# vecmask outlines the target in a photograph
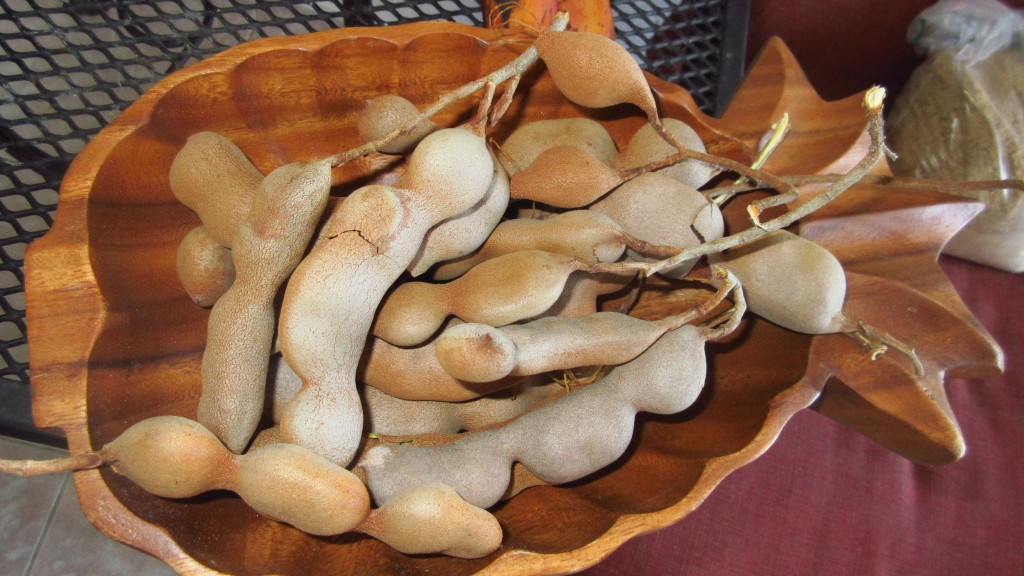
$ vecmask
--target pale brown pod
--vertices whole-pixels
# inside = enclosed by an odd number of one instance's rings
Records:
[[[807,334],[826,334],[857,329],[842,313],[846,290],[846,278],[841,264],[831,252],[816,243],[785,230],[777,230],[752,243],[732,249],[722,256],[713,258],[736,275],[744,285],[751,312],[785,328]]]
[[[408,268],[410,274],[414,277],[420,276],[437,263],[464,257],[477,249],[486,241],[500,221],[508,207],[510,196],[509,179],[503,167],[495,159],[494,164],[494,175],[490,187],[481,201],[466,212],[437,224],[427,232],[420,249]]]
[[[197,213],[212,238],[223,246],[231,249],[236,229],[248,214],[253,195],[263,178],[262,174],[236,145],[226,138],[213,132],[201,132],[191,136],[176,156],[171,166],[169,178],[170,186],[176,198]]]
[[[228,289],[235,279],[235,271],[230,249],[216,242],[209,234],[204,226],[198,226],[191,231],[181,240],[176,258],[176,268],[183,287],[193,301],[200,306],[211,307]]]
[[[559,91],[574,103],[591,108],[602,108],[624,103],[633,104],[641,108],[652,122],[658,118],[657,108],[653,95],[642,71],[637,63],[625,49],[609,38],[595,33],[567,31],[559,32],[544,30],[538,36],[535,45]]]
[[[585,151],[598,160],[609,165],[615,164],[619,151],[607,130],[599,122],[586,118],[557,118],[555,119],[533,121],[519,126],[501,145],[499,157],[510,176],[531,164],[542,153],[551,148],[563,145],[573,145]]]
[[[573,256],[592,262],[613,262],[621,257],[625,248],[625,240],[620,226],[604,214],[590,210],[575,210],[540,219],[532,218],[517,218],[500,223],[479,249],[467,256],[438,266],[432,277],[437,280],[450,280],[461,275],[481,262],[503,255],[525,250],[534,249]]]
[[[413,103],[398,95],[386,94],[368,101],[358,116],[357,125],[360,136],[366,142],[371,142],[382,138],[416,119],[421,113]],[[380,147],[380,151],[389,154],[403,154],[407,152],[433,131],[437,130],[438,126],[428,119],[424,119],[407,133]]]
[[[202,389],[196,418],[214,433],[233,452],[241,452],[252,437],[263,410],[268,362],[273,344],[276,319],[274,301],[281,286],[297,265],[311,238],[320,215],[326,206],[331,182],[330,165],[324,161],[307,164],[289,164],[272,171],[261,184],[252,204],[252,209],[237,230],[232,254],[237,276],[233,285],[215,304],[208,321],[207,342],[201,365]]]
[[[560,208],[579,208],[589,204],[606,194],[622,182],[622,177],[616,170],[581,148],[573,145],[561,145],[545,150],[528,166],[512,176],[510,182],[512,200],[530,200]]]
[[[372,511],[357,529],[380,540],[399,551],[408,554],[440,553],[461,558],[478,558],[493,552],[501,545],[502,531],[497,519],[487,511],[467,503],[451,488],[439,483],[414,487],[398,495],[383,506]]]
[[[677,149],[669,143],[649,123],[643,125],[632,137],[618,159],[616,166],[621,169],[629,169],[638,168],[678,153]],[[716,174],[715,168],[697,160],[687,159],[673,165],[657,170],[657,172],[674,179],[693,188],[701,188]],[[664,128],[687,148],[702,153],[706,152],[706,147],[698,134],[687,123],[671,118],[663,118]]]
[[[628,181],[608,195],[592,205],[589,209],[605,214],[621,226],[624,232],[647,242],[685,248],[722,237],[724,233],[724,220],[718,207],[697,190],[659,173],[646,173]],[[665,276],[680,278],[689,272],[697,261],[692,260],[659,272]],[[627,254],[630,259],[641,261],[652,260],[627,248]],[[694,227],[700,236],[693,232]]]

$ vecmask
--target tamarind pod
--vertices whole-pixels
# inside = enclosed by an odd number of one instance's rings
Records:
[[[522,125],[510,134],[500,148],[499,158],[510,176],[532,164],[540,154],[551,148],[564,145],[576,146],[603,163],[611,166],[618,160],[618,151],[611,136],[601,124],[588,118],[558,118],[530,122]]]
[[[408,268],[411,275],[417,277],[424,273],[436,263],[464,257],[477,249],[486,241],[500,221],[508,207],[509,199],[509,181],[504,169],[498,162],[494,160],[494,175],[491,185],[481,201],[465,213],[437,224],[427,232],[419,251]]]
[[[189,137],[184,146],[175,157],[170,168],[169,181],[171,189],[177,199],[195,211],[213,239],[224,247],[232,248],[236,229],[248,214],[253,196],[263,178],[262,174],[236,145],[226,138],[213,132],[199,132]]]
[[[531,200],[559,208],[578,208],[592,203],[623,182],[618,171],[604,163],[589,153],[574,145],[561,145],[545,150],[528,166],[510,177],[510,198]]]
[[[579,317],[598,312],[599,298],[611,294],[618,292],[627,286],[634,279],[627,276],[608,273],[597,273],[575,272],[569,276],[562,294],[557,302],[547,311],[546,315],[570,318]]]
[[[407,436],[431,433],[456,433],[463,430],[477,430],[495,425],[512,419],[536,405],[562,393],[563,389],[554,381],[540,386],[525,381],[513,389],[504,390],[494,394],[463,402],[421,401],[411,401],[393,397],[368,385],[363,392],[366,413],[367,429],[385,436]]]
[[[418,347],[404,348],[394,346],[378,338],[371,338],[358,373],[358,380],[391,396],[406,400],[425,400],[455,402],[470,400],[501,390],[513,387],[520,383],[521,379],[517,378],[496,379],[491,382],[479,384],[461,381],[448,374],[439,364],[434,349],[434,340]]]
[[[812,241],[785,230],[779,230],[770,233],[754,242],[731,250],[726,254],[714,259],[737,276],[744,285],[751,312],[785,328],[807,334],[827,334],[846,330],[848,321],[842,312],[846,291],[846,278],[841,263],[828,250]]]
[[[636,169],[678,153],[677,149],[669,143],[649,123],[643,125],[632,137],[614,165],[620,169]],[[705,185],[716,172],[715,168],[698,160],[688,159],[655,171],[693,188],[699,188]],[[706,152],[706,147],[697,133],[687,123],[671,118],[664,118],[662,122],[666,131],[672,135],[687,148],[700,152]]]
[[[364,520],[370,509],[369,496],[363,484],[350,472],[299,446],[279,443],[263,446],[238,458],[237,474],[232,488],[244,501],[263,515],[292,525],[306,533],[314,535],[332,535],[352,531]]]
[[[637,63],[624,48],[609,38],[592,32],[556,31],[543,30],[534,43],[558,90],[571,101],[582,106],[593,108],[602,108],[624,103],[631,103],[641,108],[652,122],[658,119],[656,103],[644,75]]]
[[[392,283],[402,274],[419,250],[427,230],[439,222],[463,212],[479,202],[491,184],[494,166],[483,138],[465,129],[442,129],[426,137],[411,154],[403,181],[410,190],[371,185],[353,192],[332,215],[322,230],[323,239],[297,268],[285,290],[279,330],[282,354],[304,384],[283,412],[280,426],[283,438],[306,447],[336,463],[348,464],[361,439],[363,414],[355,383],[356,373],[377,306]]]
[[[364,142],[372,142],[384,137],[420,116],[420,111],[413,103],[398,95],[388,94],[367,101],[357,120],[357,129]],[[380,147],[380,151],[389,154],[404,154],[415,146],[425,137],[439,128],[430,119],[424,119],[409,132]]]
[[[527,250],[506,255],[481,263],[459,278],[445,284],[429,284],[422,282],[408,282],[399,286],[384,301],[373,329],[374,335],[397,346],[415,346],[427,340],[438,331],[447,317],[453,314],[462,320],[499,326],[540,315],[558,301],[569,275],[580,267],[580,261],[571,257],[535,250]]]
[[[605,214],[591,210],[574,210],[542,219],[528,218],[518,218],[501,222],[477,251],[463,258],[443,263],[437,267],[433,275],[434,280],[449,280],[460,276],[477,264],[495,257],[520,251],[534,249],[573,256],[589,262],[610,262],[618,260],[624,252],[625,248],[621,227]]]
[[[683,249],[722,237],[724,233],[724,220],[718,207],[697,190],[660,173],[646,173],[627,182],[590,206],[591,210],[607,215],[620,226],[624,232],[649,243],[674,246]],[[690,260],[658,273],[673,278],[682,278],[696,265],[696,260]],[[627,248],[626,253],[630,259],[638,261],[649,261],[653,260]]]
[[[207,343],[201,365],[202,389],[196,419],[214,433],[233,452],[241,452],[254,433],[263,409],[268,361],[274,337],[275,319],[274,299],[281,285],[299,262],[311,238],[320,214],[325,208],[330,188],[330,166],[326,161],[307,164],[287,164],[273,171],[261,183],[253,201],[251,210],[236,232],[232,254],[236,272],[235,282],[214,306],[208,321]]]
[[[176,258],[176,267],[179,279],[191,299],[200,306],[211,307],[224,294],[234,281],[235,271],[230,250],[213,240],[204,226],[198,226],[188,233],[180,242]]]
[[[358,530],[374,537],[403,553],[410,554],[440,553],[460,558],[478,558],[493,552],[502,544],[502,529],[495,517],[485,510],[468,504],[451,488],[438,482],[412,488],[399,494],[385,505],[370,512]]]

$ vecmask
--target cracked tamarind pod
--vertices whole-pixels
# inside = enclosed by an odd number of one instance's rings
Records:
[[[232,248],[236,230],[248,214],[253,197],[264,176],[235,144],[221,135],[211,132],[199,132],[189,137],[184,146],[175,157],[170,169],[169,178],[170,187],[176,198],[197,213],[210,236],[218,243],[227,248]]]
[[[179,278],[186,292],[195,303],[203,307],[211,307],[230,287],[236,276],[231,251],[215,241],[209,234],[204,226],[198,226],[189,232],[180,242],[176,258],[176,267]]]
[[[398,95],[388,94],[367,101],[357,120],[357,129],[364,142],[371,142],[385,137],[391,133],[416,119],[421,113],[412,102]],[[429,119],[424,119],[405,134],[380,147],[380,151],[389,154],[404,154],[413,148],[428,135],[440,128]]]
[[[197,419],[214,433],[233,452],[241,452],[252,437],[263,409],[268,363],[274,339],[275,320],[275,300],[281,286],[298,264],[313,234],[317,222],[327,203],[331,181],[330,165],[323,161],[306,164],[288,164],[274,170],[260,183],[249,213],[236,230],[231,253],[236,273],[235,281],[214,306],[208,321],[207,340],[201,364],[202,389],[197,410]]]
[[[618,151],[609,133],[599,122],[586,118],[558,118],[530,122],[520,126],[504,141],[499,152],[499,158],[511,176],[528,166],[541,154],[548,149],[563,145],[572,145],[578,147],[605,164],[613,165],[618,157]]]
[[[407,282],[397,287],[384,301],[373,328],[374,335],[396,346],[415,346],[428,340],[439,330],[448,316],[454,315],[462,320],[500,326],[541,315],[559,300],[568,278],[573,272],[592,269],[588,263],[578,258],[536,250],[527,250],[498,257],[481,263],[459,278],[444,284],[433,284],[422,282]],[[635,272],[623,270],[632,277]]]
[[[619,157],[616,166],[621,169],[631,169],[638,168],[678,153],[677,149],[666,141],[650,124],[645,124],[634,134]],[[655,171],[693,188],[701,188],[716,174],[715,168],[697,160],[688,159]],[[703,153],[707,151],[705,146],[699,135],[687,123],[671,118],[664,118],[663,122],[665,129],[687,148]]]
[[[659,173],[646,173],[628,181],[591,206],[591,210],[605,214],[622,227],[624,232],[649,243],[673,246],[682,249],[720,238],[725,233],[724,221],[719,207],[694,188]],[[658,272],[664,276],[678,278],[685,276],[697,264],[695,259]],[[652,260],[628,248],[626,253],[630,259],[638,261]]]
[[[377,306],[389,288],[408,266],[419,250],[427,231],[438,222],[464,212],[480,201],[490,186],[494,172],[493,161],[483,138],[463,128],[442,129],[423,139],[410,156],[402,190],[373,184],[354,191],[335,211],[323,228],[322,239],[297,268],[286,288],[279,327],[281,351],[290,366],[301,377],[303,385],[283,413],[280,426],[283,439],[305,446],[335,463],[348,464],[358,447],[363,429],[362,407],[356,388],[356,374]]]
[[[374,500],[384,505],[403,491],[422,485],[439,482],[452,488],[471,505],[487,508],[499,501],[509,488],[513,462],[519,462],[542,481],[557,484],[579,479],[612,463],[624,453],[631,441],[636,412],[671,414],[684,410],[695,401],[703,387],[706,375],[705,341],[718,339],[735,329],[745,308],[741,289],[736,287],[736,304],[728,321],[716,328],[685,326],[667,333],[633,361],[613,368],[604,378],[495,429],[468,434],[446,444],[417,446],[413,445],[381,444],[368,450],[359,464]]]
[[[420,249],[408,268],[410,274],[414,277],[420,276],[436,263],[461,258],[476,250],[484,243],[501,220],[508,207],[509,199],[509,180],[504,168],[492,157],[494,164],[494,176],[490,187],[480,202],[464,213],[439,223],[428,231]]]
[[[470,382],[485,382],[509,376],[529,376],[557,370],[566,370],[590,366],[611,366],[623,364],[636,358],[667,332],[678,329],[715,308],[735,286],[735,279],[719,267],[715,272],[719,290],[703,304],[680,314],[653,321],[644,320],[616,312],[600,312],[576,318],[546,317],[525,323],[496,328],[482,324],[467,323],[449,327],[435,339],[435,352],[442,367],[456,378]],[[481,361],[496,345],[507,349],[512,361],[499,363]]]

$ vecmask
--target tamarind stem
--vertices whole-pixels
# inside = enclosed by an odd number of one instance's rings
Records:
[[[863,158],[848,172],[838,177],[828,188],[793,210],[761,224],[747,229],[741,232],[686,249],[667,259],[651,263],[637,263],[645,269],[645,274],[650,275],[688,260],[710,254],[719,253],[731,248],[749,243],[771,232],[788,226],[823,207],[862,179],[869,170],[880,160],[886,149],[884,138],[884,121],[882,113],[885,90],[880,87],[874,87],[865,94],[864,104],[868,114],[868,131],[871,141],[869,149]]]
[[[759,151],[757,156],[752,163],[751,167],[757,169],[762,168],[767,161],[776,150],[789,132],[791,127],[788,114],[784,112],[779,121],[772,125],[769,139]],[[730,192],[714,196],[709,196],[717,205],[721,206],[739,192]],[[745,176],[740,176],[734,183],[735,186],[741,186],[750,180]]]
[[[489,126],[493,126],[497,124],[508,110],[522,77],[522,72],[515,75],[509,80],[501,97],[490,113]]]
[[[915,374],[919,377],[924,376],[925,372],[923,365],[913,348],[886,332],[858,320],[859,330],[846,333],[869,349],[871,360],[876,360],[878,356],[887,352],[890,346],[907,357],[913,363]]]
[[[378,151],[380,147],[409,132],[421,122],[432,117],[448,106],[473,94],[491,82],[496,86],[515,76],[520,75],[531,67],[539,58],[536,46],[532,45],[519,56],[504,66],[484,77],[468,83],[454,90],[441,95],[437,101],[404,125],[385,136],[344,153],[327,158],[333,167],[338,167],[356,159]],[[554,18],[548,30],[555,32],[564,31],[568,24],[568,14],[560,11]]]
[[[0,459],[0,473],[10,474],[22,477],[28,477],[40,475],[96,468],[106,463],[105,459],[98,453],[86,452],[62,458],[46,460],[14,460]]]
[[[730,334],[737,328],[747,309],[747,305],[742,285],[732,272],[726,271],[729,280],[733,283],[732,290],[734,305],[730,310],[725,313],[727,315],[724,322],[719,322],[718,319],[713,320],[699,330],[701,334],[707,341],[715,341]]]

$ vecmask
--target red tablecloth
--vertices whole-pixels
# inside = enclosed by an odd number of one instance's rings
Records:
[[[944,256],[941,264],[965,302],[1002,346],[1006,357],[1004,377],[988,380],[948,380],[946,389],[968,445],[963,460],[937,469],[914,464],[812,410],[801,412],[789,423],[774,446],[758,460],[728,477],[701,507],[673,527],[632,540],[586,574],[590,576],[627,574],[804,575],[852,574],[861,575],[1024,575],[1024,275],[1012,275]]]

